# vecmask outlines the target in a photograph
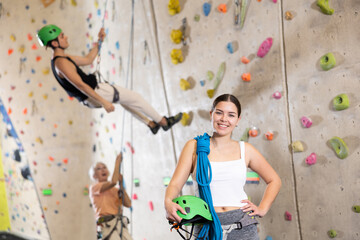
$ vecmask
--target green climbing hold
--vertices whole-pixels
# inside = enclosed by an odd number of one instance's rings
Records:
[[[52,189],[43,189],[42,192],[44,196],[51,196],[52,194]]]
[[[337,236],[337,232],[334,230],[332,229],[328,231],[328,234],[330,238],[335,238]]]
[[[215,74],[211,71],[207,71],[207,76],[209,81],[213,79],[214,75]]]
[[[347,95],[345,94],[340,94],[336,96],[333,100],[333,105],[334,109],[338,111],[346,109],[349,107],[349,99]]]
[[[200,20],[200,16],[201,15],[197,14],[194,16],[194,20],[197,22],[201,21]]]
[[[317,2],[317,6],[319,6],[322,12],[328,15],[332,15],[334,13],[334,9],[330,8],[329,4],[329,0],[318,0]]]
[[[348,148],[345,142],[340,138],[335,136],[329,140],[331,145],[335,152],[337,156],[341,159],[343,159],[347,157],[348,155]]]
[[[353,211],[357,213],[360,213],[360,205],[354,205],[352,208]]]
[[[332,69],[336,64],[336,60],[334,54],[330,52],[331,53],[328,53],[321,57],[320,61],[320,65],[322,69],[326,71]]]
[[[240,141],[243,141],[248,142],[249,136],[249,132],[250,128],[246,128],[241,138],[240,137]]]

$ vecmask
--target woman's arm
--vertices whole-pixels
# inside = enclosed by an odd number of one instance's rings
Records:
[[[177,204],[171,201],[177,197],[188,178],[192,169],[194,148],[196,144],[196,140],[189,140],[185,145],[180,156],[177,166],[169,184],[166,190],[165,198],[164,202],[168,220],[173,221],[180,222],[181,218],[177,214],[178,209],[182,213],[186,215],[186,212]]]
[[[121,153],[117,156],[114,169],[111,181],[105,182],[102,186],[100,190],[100,194],[101,193],[115,186],[118,180],[120,173],[120,167],[122,159],[122,153]]]
[[[265,190],[264,194],[259,206],[254,205],[254,204],[247,200],[242,201],[249,203],[242,208],[245,212],[252,211],[254,212],[248,215],[257,215],[262,217],[268,212],[279,191],[281,187],[281,179],[275,171],[258,150],[254,148],[250,143],[246,143],[246,152],[245,156],[249,159],[249,166],[252,170],[258,173],[262,179],[266,182],[267,186]]]

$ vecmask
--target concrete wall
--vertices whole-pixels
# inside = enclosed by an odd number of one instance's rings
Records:
[[[242,104],[242,119],[233,139],[240,139],[247,127],[255,126],[260,129],[260,136],[248,139],[266,158],[281,176],[283,187],[271,210],[259,226],[260,240],[270,235],[275,239],[326,239],[328,230],[335,229],[341,239],[358,239],[359,215],[351,211],[351,207],[360,203],[358,193],[360,186],[358,171],[359,139],[357,121],[359,117],[358,78],[358,47],[359,31],[353,23],[358,21],[358,6],[354,0],[344,3],[330,2],[335,11],[333,16],[323,15],[313,2],[251,1],[243,30],[233,24],[234,3],[228,0],[228,12],[224,14],[215,9],[221,1],[212,1],[211,13],[206,18],[202,11],[202,1],[181,1],[182,11],[173,17],[168,14],[167,1],[135,1],[133,53],[129,55],[131,24],[131,1],[108,1],[106,7],[108,14],[104,22],[108,35],[102,49],[101,72],[110,82],[135,89],[163,115],[172,115],[180,111],[190,113],[192,120],[189,126],[176,125],[169,133],[161,131],[155,136],[141,123],[127,113],[123,124],[123,109],[117,105],[115,113],[107,114],[102,109],[90,110],[68,99],[51,74],[42,73],[48,68],[51,54],[38,46],[34,35],[46,22],[59,25],[69,37],[70,52],[77,55],[86,53],[101,27],[106,1],[75,1],[56,1],[45,8],[40,1],[2,1],[1,30],[0,39],[3,50],[0,60],[0,92],[5,105],[12,110],[10,116],[18,130],[30,163],[33,176],[38,192],[51,184],[54,196],[39,196],[52,239],[95,239],[95,225],[89,199],[82,191],[90,182],[87,172],[92,162],[102,160],[112,169],[116,154],[122,149],[126,151],[123,169],[127,190],[131,195],[136,194],[139,198],[133,201],[133,209],[125,211],[133,223],[130,228],[135,239],[179,239],[175,232],[170,233],[163,206],[164,187],[163,178],[171,176],[182,148],[186,141],[205,131],[211,133],[208,114],[212,101],[206,94],[206,90],[213,87],[214,81],[207,80],[207,71],[217,72],[221,63],[226,62],[226,72],[216,94],[231,93],[239,97]],[[334,136],[342,137],[348,145],[350,153],[346,159],[338,159],[327,141]],[[170,35],[172,29],[179,29],[186,16],[188,39],[186,47],[171,42]],[[326,52],[335,52],[338,66],[327,72],[320,70],[318,61]],[[347,93],[350,98],[350,108],[339,112],[332,110],[331,99],[340,93]],[[254,202],[260,202],[265,185],[262,180],[259,185],[247,185],[246,190]],[[273,38],[273,45],[267,56],[260,58],[255,55],[260,45],[268,37]],[[183,48],[185,55],[184,62],[177,65],[171,63],[170,53],[173,48]],[[303,141],[305,152],[293,153],[288,145],[297,140]],[[183,92],[179,86],[180,78],[191,79],[193,88]],[[318,154],[318,162],[310,167],[305,164],[305,159],[312,151]],[[310,129],[303,128],[300,121],[301,116],[310,116],[314,122]],[[237,46],[233,55],[227,51],[226,45],[231,41]],[[243,82],[241,75],[248,72],[253,76],[250,82]],[[149,54],[144,64],[144,41],[149,45]],[[264,135],[268,131],[274,131],[274,139],[268,142]],[[290,21],[284,19],[285,11],[291,11],[295,17]],[[278,100],[271,97],[276,90],[282,93],[282,98]],[[245,65],[239,60],[244,55],[252,61]],[[292,213],[292,221],[285,221],[285,211]],[[24,57],[25,68],[19,74],[20,62]],[[183,193],[192,193],[192,186],[185,186]],[[139,187],[132,184],[134,178],[140,181]],[[20,46],[26,46],[23,54],[18,50]],[[200,21],[193,20],[196,14],[200,14]],[[135,149],[133,155],[127,142]],[[28,32],[34,38],[28,41]],[[34,43],[39,48],[32,50]],[[93,66],[86,71],[95,71]],[[10,55],[7,49],[14,49]],[[154,206],[150,210],[149,201]]]

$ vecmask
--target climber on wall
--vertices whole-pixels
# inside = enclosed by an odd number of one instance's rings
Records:
[[[128,230],[127,226],[129,223],[129,219],[125,216],[122,215],[122,206],[130,208],[131,206],[131,200],[124,188],[123,183],[123,177],[119,171],[122,160],[122,154],[120,153],[116,158],[114,170],[111,181],[108,181],[109,173],[106,165],[102,162],[98,162],[92,167],[90,169],[89,176],[97,182],[91,185],[89,191],[89,195],[93,208],[95,212],[98,229],[98,239],[109,240],[133,240]],[[117,182],[119,182],[119,188],[116,187]]]
[[[86,74],[78,67],[92,64],[99,51],[100,44],[104,39],[106,35],[102,27],[98,34],[98,41],[86,56],[77,56],[65,54],[65,50],[69,47],[68,38],[57,25],[47,25],[40,29],[37,35],[39,41],[42,46],[50,47],[53,51],[53,58],[51,61],[52,70],[56,79],[65,90],[69,96],[74,97],[87,106],[91,108],[96,108],[103,107],[109,113],[115,110],[113,103],[118,103],[121,105],[135,117],[146,124],[150,129],[153,134],[156,134],[161,127],[166,131],[175,124],[180,121],[182,117],[182,113],[178,113],[177,115],[170,117],[161,116],[141,95],[128,89],[115,85],[111,85],[106,82],[102,82],[93,74]],[[152,119],[151,121],[148,117]]]

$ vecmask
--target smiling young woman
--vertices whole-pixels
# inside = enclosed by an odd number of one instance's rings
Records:
[[[168,220],[174,222],[181,223],[181,218],[176,211],[186,214],[185,210],[172,200],[177,197],[189,176],[191,174],[195,184],[195,195],[205,200],[209,206],[214,220],[208,231],[215,239],[220,239],[222,234],[222,239],[233,240],[243,239],[252,240],[259,239],[257,232],[256,221],[255,216],[262,217],[268,212],[280,189],[281,185],[281,181],[278,175],[262,155],[249,143],[234,141],[231,137],[233,131],[240,121],[241,107],[240,103],[236,97],[230,94],[223,94],[215,99],[210,112],[211,122],[213,130],[212,137],[205,133],[204,135],[188,141],[184,147],[180,156],[179,161],[172,178],[167,189],[164,202]],[[253,171],[257,172],[267,185],[261,202],[258,204],[249,201],[244,189],[247,168],[251,168]],[[208,147],[204,149],[205,154],[205,158],[199,157],[201,153],[199,149],[199,144],[201,148]],[[208,182],[208,187],[198,178],[204,175]],[[204,237],[204,233],[198,229],[200,237]],[[217,226],[217,222],[221,223],[221,228]],[[220,229],[220,234],[218,234],[216,229]],[[207,161],[208,165],[201,165]],[[208,144],[202,144],[205,140]]]

